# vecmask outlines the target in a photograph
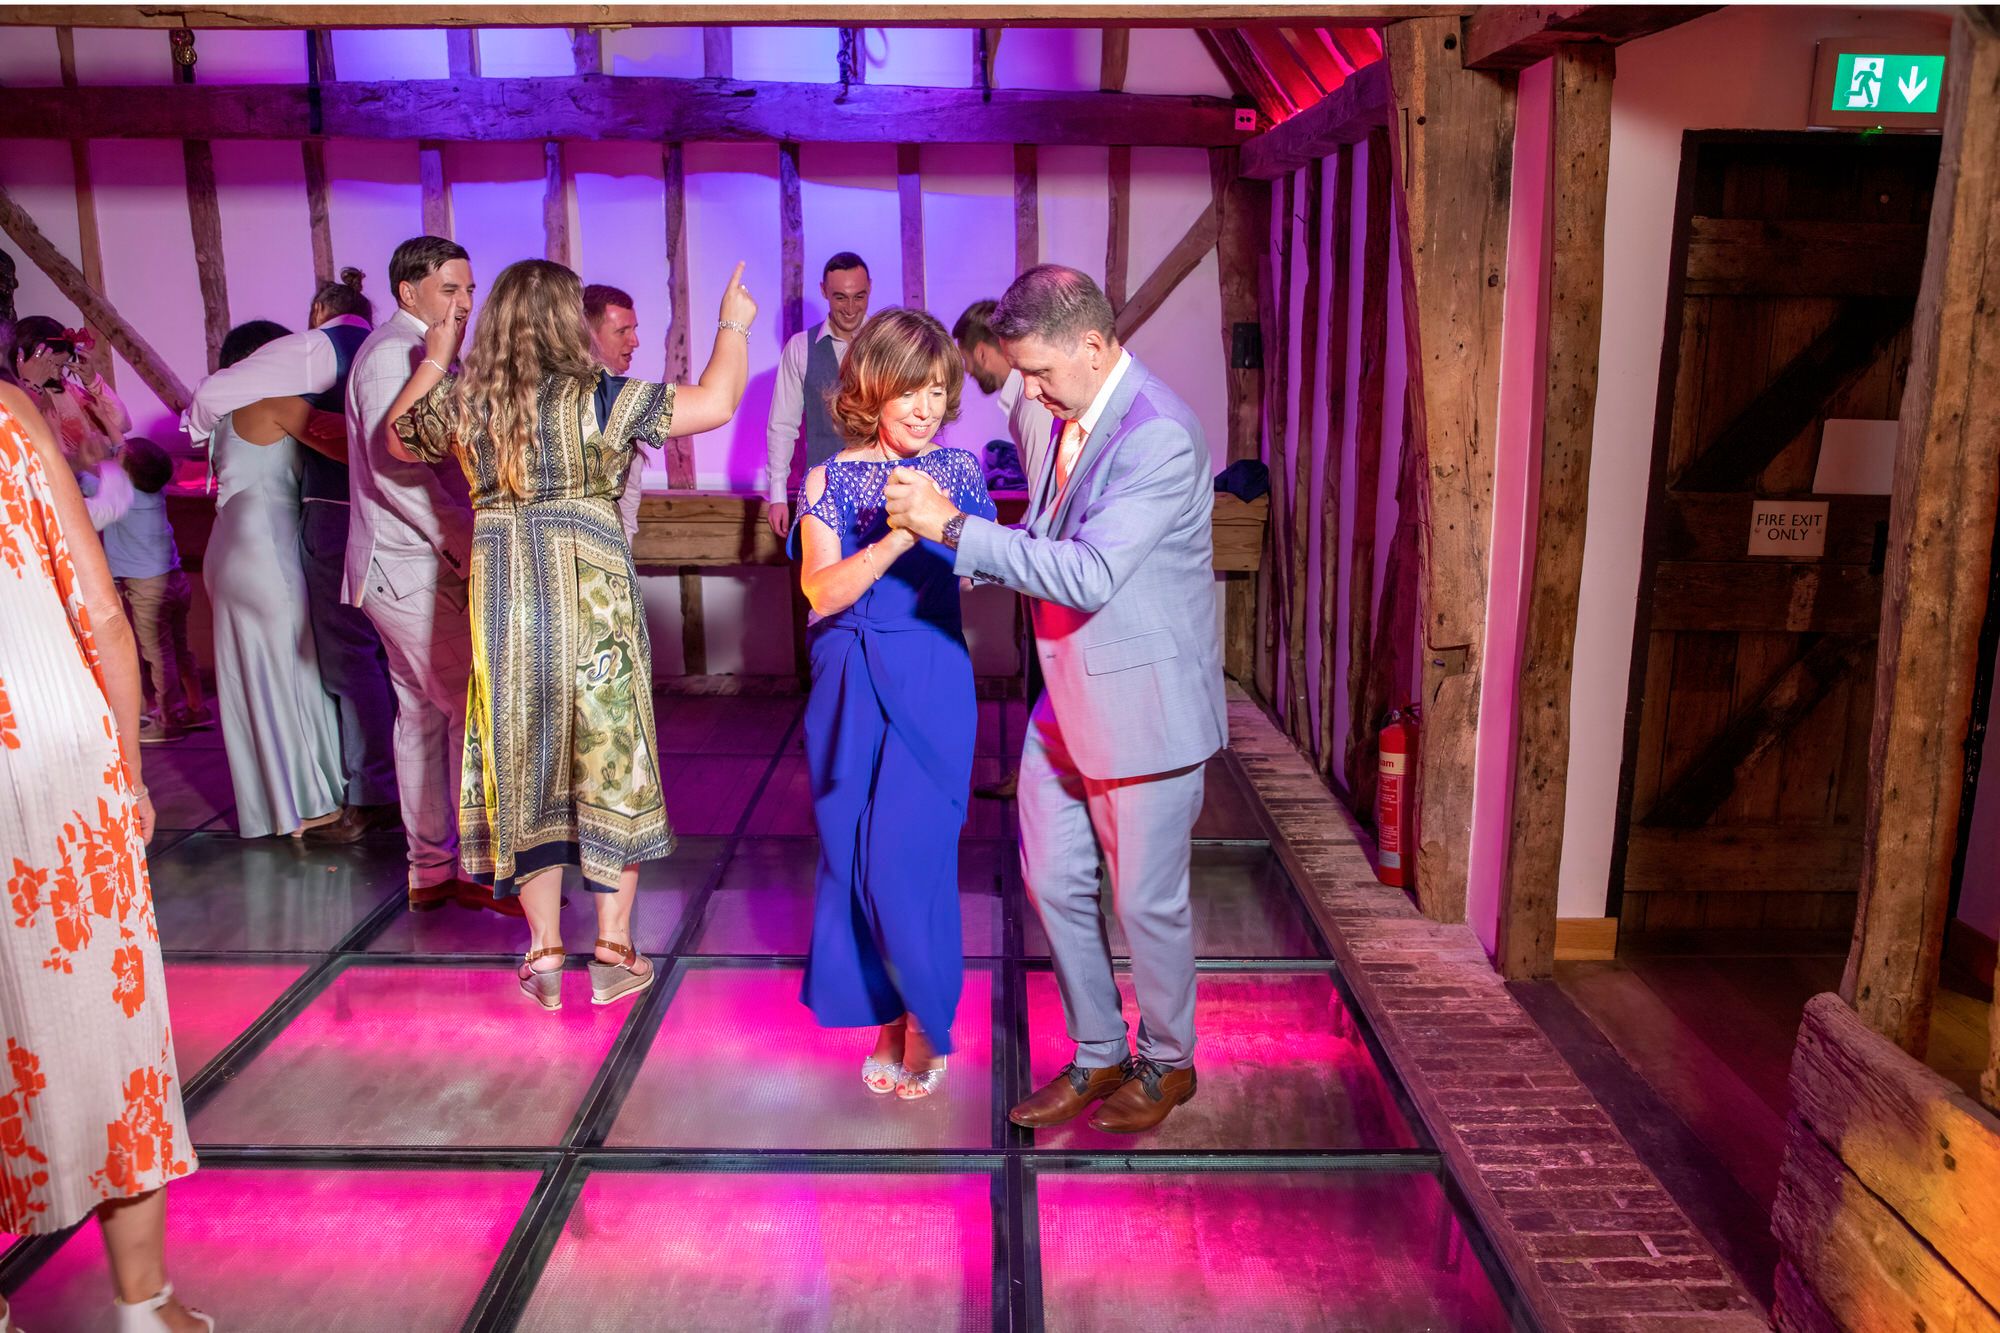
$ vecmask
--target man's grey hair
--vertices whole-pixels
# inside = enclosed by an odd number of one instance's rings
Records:
[[[990,319],[990,328],[999,338],[1011,341],[1035,335],[1055,346],[1073,347],[1087,331],[1096,330],[1108,341],[1115,341],[1115,317],[1107,298],[1087,273],[1062,265],[1040,264],[1020,274],[1001,297]]]

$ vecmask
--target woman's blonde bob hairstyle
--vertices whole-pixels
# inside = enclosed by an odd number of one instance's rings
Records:
[[[451,389],[447,416],[462,450],[483,434],[495,451],[495,468],[502,491],[518,498],[528,495],[531,452],[537,449],[540,407],[560,402],[564,394],[579,398],[594,386],[598,370],[584,320],[582,285],[577,275],[563,265],[543,260],[523,260],[504,268],[488,293],[463,360],[463,370]]]
[[[958,419],[965,372],[960,352],[946,328],[928,312],[906,308],[888,308],[871,317],[856,336],[843,363],[838,386],[831,399],[831,412],[851,448],[865,445],[876,439],[884,406],[897,397],[941,382],[948,398],[943,423]]]

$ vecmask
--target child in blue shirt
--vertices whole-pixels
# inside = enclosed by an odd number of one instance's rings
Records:
[[[211,724],[198,667],[188,642],[187,621],[191,595],[165,508],[164,490],[173,477],[173,459],[151,439],[129,436],[117,461],[132,489],[130,508],[102,529],[103,545],[112,576],[125,602],[158,709],[141,720],[139,739],[143,743],[162,741]],[[100,484],[100,495],[112,489]]]

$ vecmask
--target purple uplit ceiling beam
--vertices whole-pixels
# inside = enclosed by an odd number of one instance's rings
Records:
[[[439,6],[421,9],[387,4],[324,4],[213,6],[171,9],[124,5],[19,5],[0,7],[0,26],[60,26],[117,28],[274,29],[314,28],[398,29],[403,28],[634,26],[787,26],[820,27],[864,24],[874,27],[1054,27],[1105,26],[1161,28],[1297,25],[1303,12],[1292,4],[1168,3],[1083,3],[1055,6],[1041,2],[970,7],[962,4],[898,4],[833,8],[811,5],[503,4]],[[1383,5],[1338,11],[1343,25],[1376,26],[1412,18],[1467,15],[1477,11],[1473,5]]]
[[[561,138],[708,141],[781,140],[804,142],[1127,144],[1146,146],[1223,146],[1242,142],[1230,104],[1216,98],[855,85],[589,76],[330,83],[319,88],[319,135],[330,138],[448,141],[537,141]],[[296,139],[314,137],[311,90],[305,87],[208,85],[193,87],[0,88],[0,138]]]
[[[1358,70],[1324,99],[1242,146],[1241,172],[1247,178],[1270,180],[1285,177],[1343,145],[1359,142],[1388,125],[1391,96],[1387,64],[1379,61]]]

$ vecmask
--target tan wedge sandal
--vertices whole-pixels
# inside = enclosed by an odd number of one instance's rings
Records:
[[[599,938],[595,946],[622,954],[621,962],[606,963],[593,959],[588,966],[592,987],[594,1005],[604,1006],[643,991],[652,984],[658,968],[651,967],[642,975],[633,968],[640,955],[631,946]]]
[[[532,966],[537,961],[550,956],[561,958],[566,957],[566,951],[557,945],[528,952],[517,974],[521,991],[548,1012],[561,1009],[561,988],[562,966],[540,972]]]

